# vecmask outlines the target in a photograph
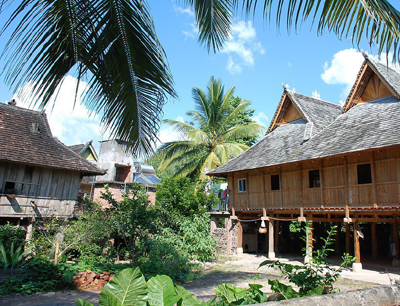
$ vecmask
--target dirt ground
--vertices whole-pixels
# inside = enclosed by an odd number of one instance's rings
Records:
[[[187,282],[182,285],[198,297],[200,301],[206,301],[210,299],[214,296],[214,288],[221,283],[231,283],[239,287],[247,287],[249,283],[257,283],[264,286],[262,290],[266,293],[271,293],[268,283],[268,279],[275,279],[279,278],[279,271],[263,267],[258,269],[259,264],[266,259],[264,256],[250,255],[244,255],[240,256],[233,256],[212,264],[207,263],[204,268],[199,277],[193,281]],[[66,291],[64,292],[57,292],[36,294],[27,296],[17,296],[0,298],[0,305],[6,306],[75,306],[78,298],[84,299],[98,306],[98,292],[73,291]],[[367,288],[380,285],[378,283],[351,280],[347,279],[341,279],[337,282],[335,287],[343,291],[348,291]],[[301,258],[291,258],[291,262],[296,263],[300,263]]]

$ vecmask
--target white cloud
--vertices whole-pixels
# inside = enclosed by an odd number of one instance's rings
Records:
[[[228,62],[226,68],[231,74],[240,74],[242,71],[241,65],[234,62],[231,56],[228,57]]]
[[[261,125],[267,127],[268,123],[269,123],[269,119],[267,115],[266,114],[262,112],[259,112],[251,118]]]
[[[198,29],[195,23],[190,23],[190,25],[191,29],[188,31],[183,31],[181,32],[185,35],[185,39],[190,38],[194,39],[195,38],[198,36]]]
[[[45,108],[50,127],[53,135],[65,144],[70,145],[82,143],[94,139],[96,145],[101,136],[100,119],[96,114],[92,113],[82,104],[82,97],[87,89],[88,84],[84,82],[79,83],[78,96],[75,103],[75,91],[78,80],[71,76],[67,76],[59,87],[58,95],[52,98]],[[13,97],[17,101],[17,105],[23,107],[33,109],[39,108],[31,103],[36,99],[31,95],[34,84],[32,82],[28,82],[21,88],[18,91]]]
[[[182,15],[180,14],[185,14],[192,17],[194,16],[194,12],[189,7],[185,8],[182,7],[177,5],[174,5],[174,10],[176,13]]]
[[[227,66],[226,67],[229,72],[233,74],[238,74],[242,72],[242,67],[245,66],[250,67],[254,67],[255,62],[254,57],[254,53],[257,52],[261,54],[265,54],[265,50],[263,48],[261,43],[257,39],[256,31],[251,21],[246,22],[240,21],[232,25],[232,29],[230,37],[223,47],[221,52],[229,54]]]
[[[346,86],[341,93],[341,98],[345,98],[349,92],[355,81],[359,70],[364,60],[362,53],[352,48],[348,49],[342,50],[334,54],[333,58],[330,63],[325,61],[324,67],[324,71],[321,75],[321,77],[325,83],[330,84],[341,84]]]
[[[361,52],[352,48],[348,49],[342,50],[333,55],[333,59],[329,62],[325,62],[324,67],[324,71],[321,75],[321,77],[325,83],[330,84],[341,84],[345,86],[340,96],[344,101],[349,93],[356,79],[357,75],[364,60]],[[380,57],[371,55],[367,55],[373,59],[380,62],[385,65],[387,64],[386,57],[386,53],[382,53]],[[400,72],[399,66],[390,62],[388,66]],[[388,59],[391,59],[393,54],[389,53]]]
[[[159,141],[157,141],[156,145],[157,149],[159,147],[164,143],[165,143],[173,141],[184,140],[185,138],[183,134],[179,132],[178,132],[171,127],[165,124],[163,124],[160,129],[160,130],[158,134]],[[185,121],[183,117],[179,116],[174,120],[184,123]]]

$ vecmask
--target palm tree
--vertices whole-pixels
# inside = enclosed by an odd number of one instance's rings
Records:
[[[156,153],[164,158],[158,169],[162,171],[174,169],[174,177],[185,176],[195,178],[206,179],[205,173],[225,163],[231,158],[236,156],[248,148],[248,146],[237,141],[240,138],[250,137],[263,134],[264,127],[255,122],[244,125],[232,126],[232,122],[246,109],[250,102],[244,101],[231,110],[234,87],[230,88],[225,94],[224,87],[220,81],[211,77],[207,89],[207,94],[203,92],[200,88],[193,88],[192,93],[196,110],[192,110],[187,113],[196,125],[173,120],[165,120],[163,121],[179,132],[183,134],[183,140],[175,141],[163,144]]]
[[[127,141],[136,153],[149,153],[156,138],[162,107],[168,97],[176,96],[173,86],[173,82],[164,51],[156,35],[149,6],[146,0],[1,0],[0,11],[3,15],[7,6],[16,7],[0,32],[2,36],[8,29],[13,30],[4,49],[6,59],[5,74],[6,84],[16,89],[28,81],[35,84],[32,93],[39,98],[41,106],[45,106],[53,95],[57,94],[57,88],[67,74],[75,74],[79,80],[85,78],[90,85],[85,98],[86,105],[91,109],[102,114],[102,121],[115,137]],[[333,32],[340,38],[351,38],[355,46],[359,46],[364,34],[368,43],[376,45],[379,53],[392,50],[395,59],[399,57],[400,13],[386,0],[266,0],[262,1],[238,0],[180,0],[193,9],[199,30],[199,40],[210,52],[219,50],[230,35],[232,19],[236,13],[254,14],[260,11],[268,20],[275,11],[277,26],[284,18],[288,29],[293,27],[297,30],[303,21],[310,19],[317,24],[318,33]]]

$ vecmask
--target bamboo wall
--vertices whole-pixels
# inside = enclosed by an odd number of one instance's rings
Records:
[[[344,156],[307,161],[275,167],[237,172],[228,175],[228,181],[230,192],[230,206],[238,210],[259,210],[263,208],[271,209],[290,208],[333,208],[349,206],[350,207],[370,207],[375,208],[379,206],[400,206],[400,146],[380,150],[351,154]],[[358,184],[357,165],[367,163],[371,164],[371,171],[372,183],[366,184]],[[309,188],[309,170],[320,170],[320,188]],[[271,175],[280,174],[280,190],[271,190]],[[238,179],[247,178],[247,192],[238,193]]]
[[[30,167],[20,164],[0,162],[0,217],[18,217],[35,216],[42,217],[54,215],[57,216],[68,216],[72,214],[74,207],[81,179],[79,171],[74,171],[57,169],[34,167]],[[17,191],[15,198],[10,198],[5,195],[5,187],[7,182],[14,183]]]

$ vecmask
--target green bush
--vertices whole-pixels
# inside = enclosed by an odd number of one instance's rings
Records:
[[[175,247],[168,242],[164,241],[164,239],[160,237],[156,237],[149,245],[149,252],[146,256],[142,256],[140,260],[140,267],[147,280],[148,279],[159,274],[163,274],[168,276],[175,281],[181,282],[187,279],[188,276],[192,267],[187,256],[183,256]]]
[[[59,289],[66,289],[72,283],[72,275],[77,271],[67,265],[62,265],[56,266],[51,262],[43,258],[36,258],[34,259],[29,259],[25,261],[24,266],[18,276],[7,279],[0,282],[0,295],[4,295],[20,293],[29,294],[37,292],[52,291]]]
[[[8,221],[7,224],[3,225],[0,226],[0,240],[3,244],[6,249],[10,249],[12,243],[14,243],[14,245],[20,245],[24,246],[25,242],[26,232],[25,228],[13,226]]]

